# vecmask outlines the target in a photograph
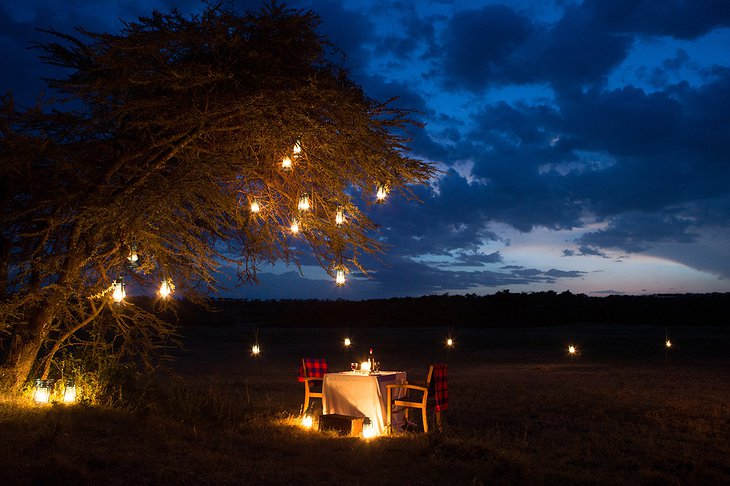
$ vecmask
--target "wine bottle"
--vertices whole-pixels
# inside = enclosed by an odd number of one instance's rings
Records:
[[[370,372],[375,372],[375,362],[373,354],[373,350],[374,349],[370,348],[369,353],[368,362],[370,366]]]

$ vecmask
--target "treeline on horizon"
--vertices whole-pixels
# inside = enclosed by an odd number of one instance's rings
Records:
[[[197,307],[185,301],[180,301],[176,313],[164,317],[176,319],[180,325],[216,325],[254,324],[258,326],[315,326],[319,327],[404,326],[449,326],[472,327],[586,325],[595,324],[667,325],[725,325],[729,324],[730,293],[688,294],[661,294],[640,296],[616,295],[597,297],[567,292],[558,293],[551,291],[528,293],[515,293],[503,291],[488,295],[436,295],[355,301],[347,300],[271,300],[217,299],[212,303],[216,310],[212,311]]]

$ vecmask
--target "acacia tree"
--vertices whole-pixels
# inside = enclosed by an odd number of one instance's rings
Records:
[[[340,268],[361,269],[360,256],[382,250],[373,235],[375,225],[357,205],[372,200],[378,184],[411,198],[408,185],[425,183],[434,174],[432,166],[409,157],[402,129],[413,124],[407,112],[369,98],[332,59],[333,47],[317,33],[317,15],[273,4],[258,11],[239,14],[225,8],[209,7],[198,16],[186,17],[174,10],[127,22],[119,34],[93,33],[80,29],[73,35],[51,31],[54,41],[37,45],[45,62],[66,68],[68,75],[48,83],[71,103],[66,111],[17,110],[8,96],[3,100],[0,121],[0,169],[2,233],[0,243],[0,328],[6,347],[2,372],[6,385],[19,387],[40,364],[48,375],[50,359],[62,346],[105,326],[115,343],[109,353],[140,345],[146,353],[172,329],[148,312],[111,302],[111,284],[121,276],[145,288],[170,280],[187,298],[200,299],[220,286],[216,274],[221,264],[237,265],[239,276],[245,282],[255,281],[260,265],[281,261],[297,264],[301,250],[314,254],[330,275]],[[347,223],[336,224],[337,209],[345,211]],[[299,210],[298,203],[306,193],[310,208]],[[289,227],[295,218],[301,231],[293,235]],[[290,171],[281,166],[285,156],[293,161]],[[140,256],[130,269],[131,253]],[[254,200],[260,211],[251,211]]]

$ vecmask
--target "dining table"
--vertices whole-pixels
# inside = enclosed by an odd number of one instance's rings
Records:
[[[347,371],[324,374],[322,391],[323,395],[322,404],[324,414],[337,414],[356,417],[366,417],[370,419],[375,435],[381,435],[387,431],[387,385],[406,383],[406,371],[383,371],[373,372]],[[393,427],[399,427],[403,422],[403,413],[393,414]],[[405,395],[405,390],[396,388],[394,392],[394,399]]]

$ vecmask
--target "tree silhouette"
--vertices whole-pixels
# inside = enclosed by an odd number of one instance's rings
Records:
[[[370,99],[334,61],[338,51],[317,33],[319,18],[313,13],[272,4],[255,12],[238,13],[210,5],[201,14],[187,18],[174,10],[127,22],[119,34],[93,33],[80,29],[73,35],[47,30],[54,41],[36,45],[44,62],[65,68],[66,77],[47,81],[66,103],[64,109],[17,109],[9,95],[3,99],[0,121],[0,172],[2,232],[0,244],[0,331],[7,342],[2,371],[5,384],[18,387],[40,363],[47,376],[54,354],[67,344],[89,339],[88,327],[102,326],[113,354],[136,347],[147,353],[170,335],[172,329],[149,312],[110,300],[114,281],[150,288],[168,281],[190,299],[201,299],[220,286],[216,274],[222,264],[236,266],[241,281],[254,282],[259,265],[282,261],[296,264],[303,251],[314,255],[330,274],[362,267],[360,256],[382,251],[372,232],[376,226],[359,207],[374,201],[377,190],[384,188],[410,198],[409,184],[424,184],[434,173],[432,166],[407,156],[406,129],[414,125],[409,112]],[[336,222],[337,211],[344,212],[346,223]],[[300,226],[297,235],[289,229],[295,219]],[[305,194],[309,209],[297,204]],[[291,167],[281,164],[288,157]]]

